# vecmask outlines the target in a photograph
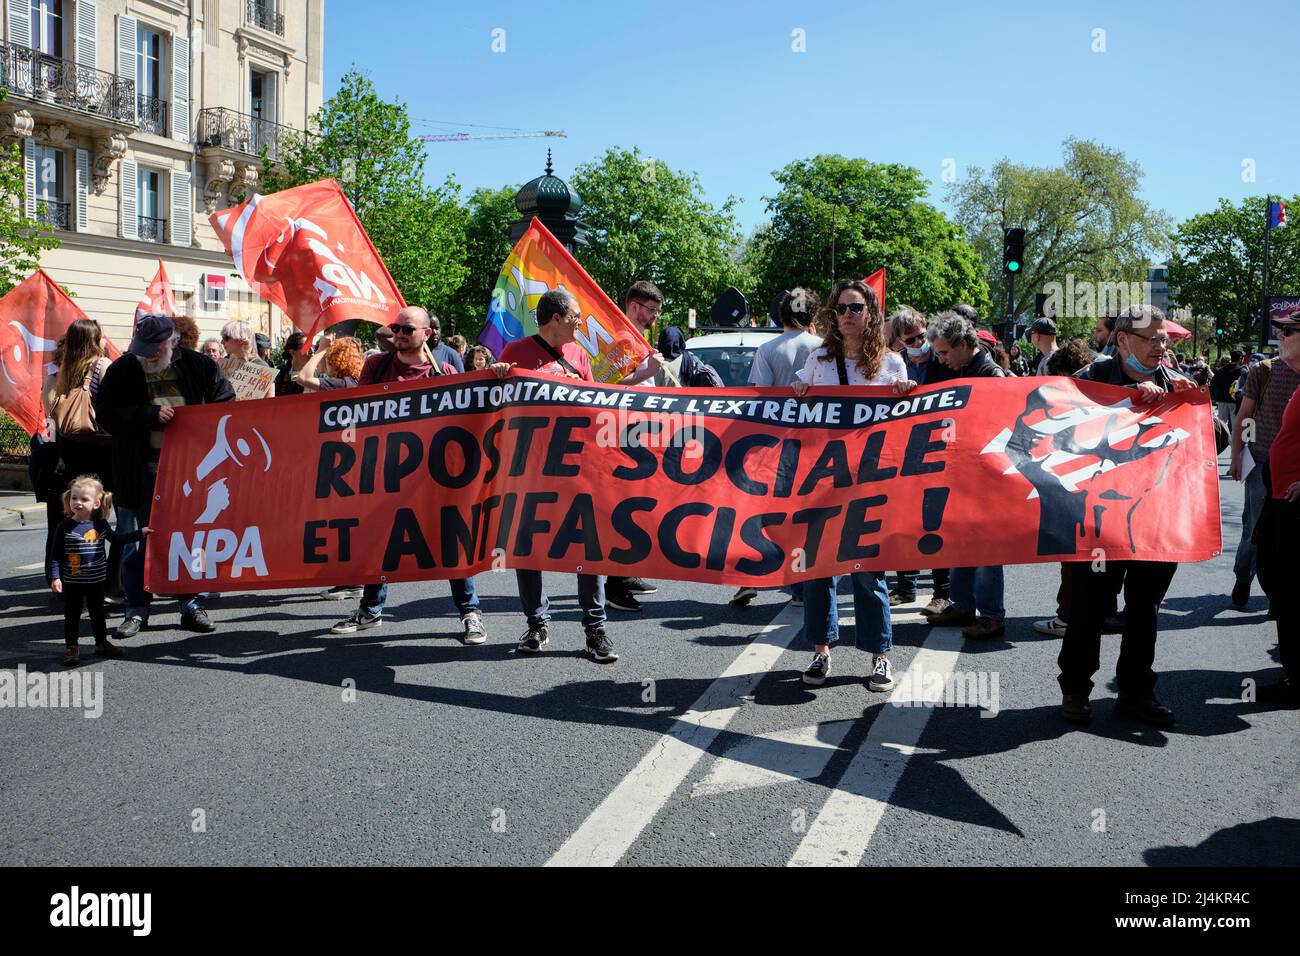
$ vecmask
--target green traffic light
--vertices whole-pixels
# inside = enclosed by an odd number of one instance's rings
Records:
[[[1019,271],[1020,264],[1015,261],[1009,261],[1007,264],[1007,270],[1013,272]]]

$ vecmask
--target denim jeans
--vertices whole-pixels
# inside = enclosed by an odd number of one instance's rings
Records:
[[[154,595],[144,589],[144,569],[146,542],[141,541],[122,545],[121,578],[124,595],[124,618],[135,616],[147,622]],[[115,505],[116,529],[120,534],[127,534],[148,526],[151,511],[152,495],[152,481],[149,494],[145,496],[143,507],[131,508]],[[196,594],[177,594],[176,598],[182,609],[200,606]]]
[[[1244,500],[1242,516],[1242,532],[1235,558],[1234,571],[1237,581],[1248,582],[1256,576],[1256,558],[1257,548],[1252,539],[1256,524],[1264,507],[1266,496],[1266,491],[1263,478],[1264,464],[1258,462],[1244,480]]]
[[[1005,619],[1004,598],[1004,579],[1002,566],[984,566],[971,568],[955,568],[951,570],[951,600],[963,610],[977,610],[981,616],[1001,621]]]
[[[939,598],[948,598],[950,594],[950,569],[932,569],[933,588],[932,597]],[[907,594],[915,594],[917,590],[917,578],[920,571],[897,571],[896,576],[896,591]]]
[[[453,579],[449,581],[453,601],[462,618],[470,613],[479,611],[479,603],[474,578]],[[366,584],[364,588],[360,604],[361,610],[376,616],[382,614],[388,591],[388,584]]]
[[[516,574],[521,603],[530,628],[546,624],[550,619],[548,596],[544,593],[542,571],[517,569]],[[585,630],[603,626],[606,622],[605,599],[605,578],[599,575],[577,574],[579,604],[582,610],[582,624]]]
[[[887,653],[892,647],[892,625],[885,572],[855,572],[850,575],[853,595],[856,642],[860,649],[875,653]],[[834,645],[838,639],[839,625],[836,595],[840,578],[836,576],[804,582],[804,636],[814,645]]]

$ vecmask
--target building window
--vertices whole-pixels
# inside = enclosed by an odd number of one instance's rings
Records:
[[[162,96],[162,65],[163,42],[161,34],[140,26],[137,39],[137,77],[138,117],[141,128],[146,132],[161,136],[167,135],[167,108]]]
[[[35,149],[36,177],[35,187],[36,221],[54,229],[67,230],[71,228],[70,216],[71,204],[66,202],[65,159],[63,151],[49,147],[37,145]]]
[[[157,171],[141,167],[139,171],[139,189],[138,193],[139,211],[139,221],[138,232],[140,240],[155,242],[165,242],[166,219],[161,216],[161,174]]]
[[[40,52],[59,58],[63,57],[63,0],[30,0],[30,23],[33,48]]]

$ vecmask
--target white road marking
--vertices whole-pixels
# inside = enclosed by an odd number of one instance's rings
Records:
[[[856,721],[842,720],[745,738],[715,761],[705,778],[694,785],[690,796],[694,798],[800,780],[813,779],[821,774],[832,756],[839,750],[845,737]]]
[[[964,640],[958,628],[932,628],[889,700],[876,717],[870,730],[789,862],[790,866],[855,866],[860,863],[897,784],[934,710],[923,702],[942,700],[943,684],[953,672]],[[944,681],[933,679],[934,674],[942,674]]]
[[[41,569],[45,566],[43,562],[38,562],[36,563],[20,566],[13,569],[15,571],[32,571]]]

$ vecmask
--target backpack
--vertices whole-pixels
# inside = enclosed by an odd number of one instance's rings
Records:
[[[719,388],[723,387],[722,379],[715,369],[700,360],[686,350],[683,354],[683,359],[681,367],[681,383],[683,387],[694,388]]]

